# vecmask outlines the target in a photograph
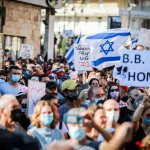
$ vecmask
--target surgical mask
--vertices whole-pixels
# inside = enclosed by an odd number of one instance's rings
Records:
[[[84,103],[89,106],[91,103],[91,101],[89,100],[85,100],[85,102]]]
[[[77,141],[81,141],[86,135],[86,133],[84,129],[82,128],[76,127],[72,127],[69,131],[69,133],[70,137],[76,139]]]
[[[105,111],[107,120],[109,122],[117,122],[119,118],[119,114],[120,116],[119,111],[115,111],[113,110],[111,111]]]
[[[12,74],[11,80],[13,80],[11,81],[15,83],[19,82],[20,78],[20,76],[15,74]]]
[[[117,99],[119,95],[119,92],[110,92],[110,95],[112,99]]]
[[[15,109],[11,111],[11,119],[16,122],[19,122],[21,119],[21,109]]]
[[[50,126],[54,119],[54,116],[51,114],[44,114],[40,116],[40,121],[43,125],[48,126]]]
[[[103,104],[105,100],[105,97],[101,98],[99,98],[95,99],[95,104],[97,105],[99,103]]]
[[[150,118],[145,118],[144,117],[143,122],[146,126],[150,126]]]
[[[5,82],[5,80],[4,79],[0,79],[0,84],[6,83]]]

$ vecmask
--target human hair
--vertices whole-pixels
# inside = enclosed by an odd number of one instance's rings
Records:
[[[146,106],[148,107],[145,107],[142,113],[142,117],[145,113],[146,112],[148,112],[146,111],[150,109],[150,106]]]
[[[96,78],[92,78],[89,82],[90,87],[91,86],[93,81],[96,80],[99,84],[99,80]]]
[[[110,92],[111,92],[111,88],[114,86],[117,86],[118,87],[118,91],[119,89],[118,84],[112,82],[109,86],[108,89],[107,95],[107,99],[111,99]],[[117,100],[118,102],[120,99],[120,95]]]
[[[100,73],[100,76],[104,77],[104,80],[106,76],[105,71],[101,70],[97,70],[96,73]]]
[[[93,112],[91,113],[95,114],[97,110],[104,110],[104,109],[102,105],[91,105],[88,109],[88,111]]]
[[[42,81],[42,78],[47,77],[49,78],[49,76],[45,74],[41,74],[43,75],[39,75],[39,81]]]
[[[0,70],[0,75],[7,76],[7,71],[3,70]]]
[[[91,87],[90,88],[88,93],[88,97],[92,97],[93,95],[93,91],[99,88],[100,88],[104,91],[105,90],[101,87],[97,86],[93,86]]]
[[[43,101],[47,101],[51,102],[53,99],[57,99],[57,94],[51,93],[52,94],[47,94],[43,96],[40,100]]]
[[[18,70],[22,70],[18,67],[19,66],[13,65],[9,67],[9,72],[13,71],[11,70],[13,69]]]
[[[32,125],[37,127],[40,128],[40,116],[41,110],[43,106],[49,106],[51,109],[53,113],[54,117],[54,119],[51,125],[50,126],[53,130],[58,122],[58,114],[55,108],[55,107],[51,102],[42,100],[38,102],[34,108],[34,111],[31,117],[31,121]]]
[[[0,108],[6,108],[10,102],[15,101],[17,101],[16,97],[10,94],[7,94],[0,97]]]

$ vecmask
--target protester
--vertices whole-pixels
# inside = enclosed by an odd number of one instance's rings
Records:
[[[58,122],[58,115],[52,103],[47,101],[42,101],[38,102],[34,109],[34,113],[33,113],[31,118],[31,122],[34,127],[33,127],[29,130],[28,131],[28,135],[30,135],[37,139],[42,147],[46,146],[45,145],[54,141],[57,141],[62,139],[62,134],[59,129],[55,129],[56,125]]]
[[[22,86],[19,82],[22,77],[22,70],[17,66],[11,66],[9,70],[9,77],[8,82],[1,84],[0,85],[0,94],[2,95],[7,94],[11,94],[15,96],[18,96],[19,94],[27,92],[27,87],[23,85]]]
[[[16,131],[16,132],[20,132],[22,131],[23,133],[23,129],[18,122],[20,121],[21,117],[21,110],[20,105],[17,100],[13,95],[5,95],[0,98],[0,128],[2,128],[3,130],[3,128],[13,132]]]
[[[92,103],[93,103],[97,105],[99,103],[103,104],[106,99],[106,94],[102,87],[94,86],[90,88],[88,95],[91,102]]]

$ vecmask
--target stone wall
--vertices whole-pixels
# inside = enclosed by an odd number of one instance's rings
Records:
[[[6,14],[6,22],[4,28],[3,27],[4,34],[8,35],[12,35],[16,36],[25,37],[25,43],[34,45],[34,56],[36,56],[40,51],[40,30],[41,12],[41,8],[37,6],[24,3],[7,0],[5,0]]]

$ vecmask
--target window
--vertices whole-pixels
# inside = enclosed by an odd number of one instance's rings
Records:
[[[19,53],[18,53],[21,47],[21,44],[25,42],[25,37],[19,37],[15,36],[5,35],[4,38],[5,44],[4,45],[5,49],[8,49],[10,51],[12,59],[15,60],[17,59],[15,58],[17,58]]]
[[[150,29],[150,19],[144,19],[142,23],[142,28]]]
[[[109,21],[108,28],[113,29],[117,28],[121,28],[121,17],[119,16],[112,16],[108,17],[108,23]]]

